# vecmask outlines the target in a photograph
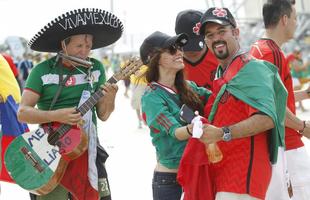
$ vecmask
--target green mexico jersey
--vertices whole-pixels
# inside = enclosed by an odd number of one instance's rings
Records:
[[[178,168],[180,160],[187,142],[178,140],[175,136],[175,129],[185,125],[185,123],[181,121],[179,116],[180,108],[166,92],[159,88],[155,88],[151,86],[148,86],[141,100],[142,104],[142,111],[146,118],[147,123],[150,128],[150,134],[152,138],[152,142],[155,147],[158,161],[164,166],[171,169],[175,169]],[[201,97],[206,100],[210,97],[211,92],[204,88],[198,86],[192,82],[188,82],[190,87]],[[165,88],[173,95],[179,100],[179,95],[168,88]],[[155,86],[157,83],[154,83]]]
[[[26,90],[30,90],[40,95],[40,97],[37,103],[37,107],[42,110],[48,110],[55,95],[59,87],[59,82],[60,74],[63,74],[63,80],[67,75],[71,74],[71,77],[67,80],[65,85],[62,90],[52,110],[63,108],[73,107],[78,106],[80,99],[83,90],[95,91],[99,89],[99,86],[103,84],[106,81],[104,68],[100,62],[94,59],[90,60],[94,63],[91,70],[91,74],[92,84],[90,84],[86,76],[88,72],[87,68],[79,66],[76,68],[71,69],[64,67],[55,66],[55,57],[54,57],[39,64],[33,68],[27,80],[25,88]],[[93,86],[91,90],[91,85]]]

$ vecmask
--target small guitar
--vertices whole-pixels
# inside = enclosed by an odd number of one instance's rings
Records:
[[[42,195],[49,193],[57,186],[63,176],[69,161],[74,160],[87,150],[88,144],[87,134],[81,129],[79,127],[66,124],[53,123],[51,127],[43,125],[38,129],[34,131],[26,133],[14,139],[7,149],[4,156],[6,168],[11,176],[19,186],[35,194]],[[127,78],[138,70],[143,65],[140,59],[135,57],[128,61],[124,68],[123,68],[112,76],[108,81],[110,83],[115,83],[123,79]],[[76,110],[83,115],[92,108],[93,108],[100,98],[104,96],[101,90],[98,90]]]

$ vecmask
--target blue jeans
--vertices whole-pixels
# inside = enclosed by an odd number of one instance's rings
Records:
[[[180,199],[182,195],[182,188],[178,183],[176,179],[177,175],[176,173],[156,172],[154,172],[152,184],[153,194],[153,200],[180,200]]]

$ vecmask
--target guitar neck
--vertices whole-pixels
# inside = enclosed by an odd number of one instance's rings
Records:
[[[141,67],[143,63],[142,62],[139,58],[135,57],[133,57],[127,64],[127,65],[118,72],[114,74],[111,78],[109,78],[107,82],[111,84],[117,83],[120,80],[130,76],[132,74],[137,71]],[[104,96],[104,94],[100,88],[98,91],[97,91],[79,107],[76,110],[81,113],[82,117],[84,115],[96,105],[100,98]],[[53,145],[57,142],[59,138],[70,130],[71,126],[71,125],[66,124],[62,124],[57,130],[53,131],[52,130],[53,134],[49,134],[48,138],[48,142]]]
[[[97,91],[79,107],[77,109],[81,114],[82,116],[87,113],[90,109],[94,107],[101,97],[105,96],[104,95],[101,90],[100,88],[98,91]],[[112,76],[107,82],[111,84],[117,83],[118,81],[118,79],[114,76]]]
[[[98,91],[97,91],[88,99],[79,107],[76,110],[82,114],[82,116],[88,112],[99,100],[100,98],[104,96],[100,88]],[[71,129],[71,125],[66,124],[62,124],[55,132],[56,133],[53,137],[49,137],[48,140],[50,144],[55,144],[56,142],[59,138],[60,137],[66,133]],[[106,82],[113,84],[118,82],[118,80],[114,75]]]

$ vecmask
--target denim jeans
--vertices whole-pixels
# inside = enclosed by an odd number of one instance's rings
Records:
[[[152,184],[153,194],[153,200],[180,200],[180,199],[182,195],[182,188],[178,183],[176,179],[177,175],[176,173],[156,172],[154,172],[153,180]]]

